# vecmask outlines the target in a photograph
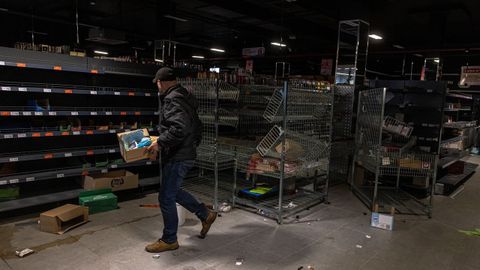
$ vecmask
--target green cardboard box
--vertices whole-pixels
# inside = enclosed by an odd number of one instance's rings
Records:
[[[99,190],[85,191],[80,193],[79,198],[79,205],[85,206],[89,208],[89,213],[91,214],[108,211],[113,210],[118,208],[117,203],[117,196],[112,193],[111,189],[97,189]]]
[[[19,196],[19,187],[2,187],[4,188],[0,188],[0,201],[4,201],[17,199]]]

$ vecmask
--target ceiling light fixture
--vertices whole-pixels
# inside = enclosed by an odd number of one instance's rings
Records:
[[[186,22],[189,20],[182,18],[171,15],[168,14],[163,16],[166,18],[167,18],[182,22]]]
[[[219,52],[224,53],[225,51],[225,50],[217,48],[210,48],[211,51]]]
[[[399,49],[404,49],[406,48],[402,46],[397,44],[394,44],[393,47]]]
[[[381,40],[384,38],[376,34],[370,34],[369,37],[376,40]]]
[[[440,59],[438,58],[436,58],[435,57],[434,62],[439,63],[440,63]]]
[[[164,61],[160,59],[155,59],[155,62],[163,63]]]
[[[277,42],[271,42],[271,46],[272,45],[280,47],[286,47],[287,45],[283,43]]]
[[[109,53],[107,51],[95,50],[94,51],[95,54],[104,55],[108,55]]]
[[[192,58],[199,59],[204,59],[204,56],[194,55],[193,54]]]

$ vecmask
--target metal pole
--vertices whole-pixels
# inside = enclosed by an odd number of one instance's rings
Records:
[[[238,160],[237,150],[236,148],[238,147],[235,147],[234,150],[234,165],[233,186],[232,203],[232,207],[235,207],[236,202],[236,198],[237,180]]]
[[[176,60],[176,43],[174,43],[173,54],[173,65],[175,68]]]
[[[215,79],[215,110],[214,108],[215,116],[215,124],[214,122],[215,128],[214,149],[214,209],[218,209],[218,147],[219,119],[218,111],[219,101],[219,79]]]
[[[384,119],[385,107],[386,88],[383,88],[383,92],[381,102],[382,106],[380,118],[380,128],[378,140],[378,143],[376,151],[376,169],[375,176],[374,191],[371,208],[373,210],[377,202],[378,190],[378,184],[380,169],[380,163],[379,165],[380,159],[380,147],[382,139],[382,128]]]
[[[328,202],[328,194],[329,184],[330,170],[330,166],[332,142],[333,130],[333,120],[334,100],[334,91],[330,89],[330,105],[330,118],[329,125],[330,123],[329,129],[330,127],[329,134],[329,141],[328,143],[330,148],[329,153],[328,165],[326,169],[326,173],[325,192],[325,201]]]
[[[410,80],[413,80],[413,69],[414,63],[413,58],[411,62],[410,73]]]
[[[159,169],[159,185],[161,189],[161,187],[163,180],[163,168],[162,155],[162,151],[159,147],[158,155]],[[158,104],[159,102],[158,109],[159,114],[158,119],[158,126],[157,128],[160,135],[161,129],[161,123],[163,119],[162,109],[162,105],[160,96],[161,96],[159,91],[158,96]]]
[[[280,166],[279,192],[278,209],[278,223],[281,224],[283,223],[282,213],[283,193],[283,187],[285,175],[285,144],[286,140],[287,118],[287,113],[288,91],[288,81],[284,79],[283,94],[283,121],[282,125],[283,127],[282,146]]]

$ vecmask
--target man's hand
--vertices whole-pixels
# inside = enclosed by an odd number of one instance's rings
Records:
[[[159,148],[158,143],[155,141],[147,148],[149,159],[154,161],[155,160],[157,159]]]

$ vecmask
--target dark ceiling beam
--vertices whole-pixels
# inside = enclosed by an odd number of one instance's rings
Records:
[[[293,33],[299,35],[303,34],[322,33],[322,32],[326,35],[334,35],[336,38],[337,32],[329,28],[325,28],[324,26],[313,23],[302,18],[293,17],[291,18],[286,14],[275,12],[271,9],[258,6],[254,6],[238,0],[236,1],[225,1],[205,0],[201,0],[202,2],[241,14],[283,27],[288,28]],[[272,33],[279,34],[274,31],[269,31]],[[282,33],[286,35],[290,33]]]

